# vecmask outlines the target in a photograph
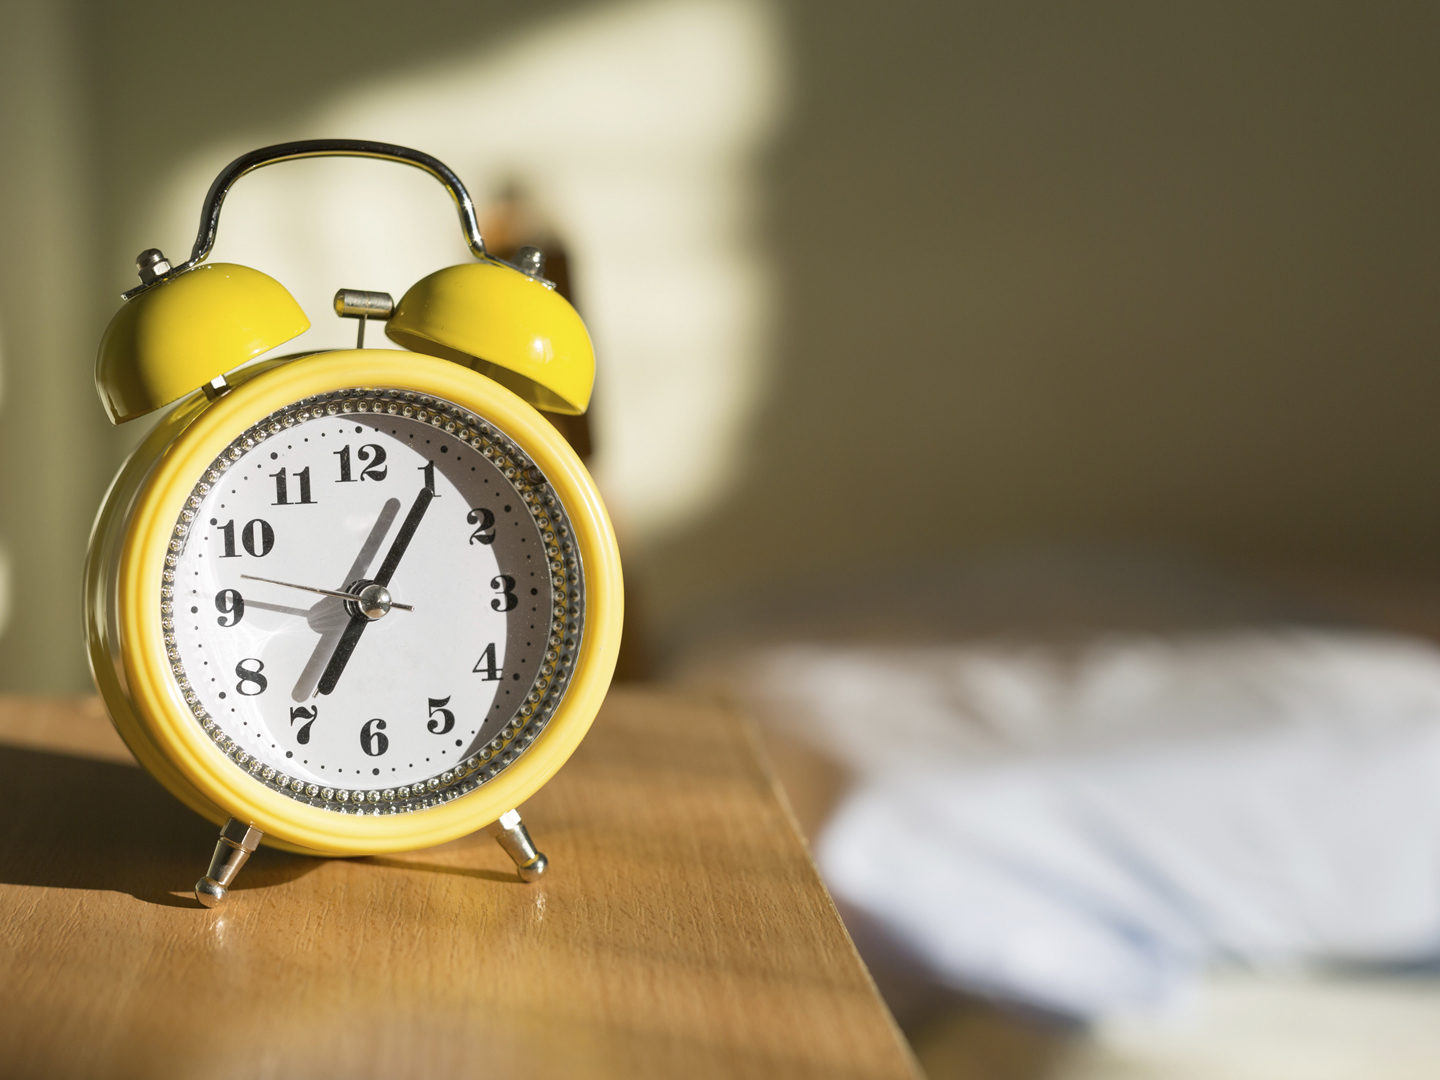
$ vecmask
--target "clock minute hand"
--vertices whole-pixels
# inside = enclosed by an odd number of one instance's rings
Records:
[[[381,586],[387,586],[434,496],[434,492],[427,486],[422,488],[388,551],[374,581]],[[362,613],[358,612],[352,615],[318,684],[316,693],[329,695],[334,690],[362,633],[370,620]]]
[[[241,578],[258,581],[311,592],[323,595],[358,601],[365,599],[360,593],[319,588],[246,574],[240,574]],[[387,607],[410,611],[414,611],[413,606],[399,603],[391,600]]]
[[[330,694],[334,689],[369,619],[362,614],[357,613],[351,617],[321,678],[316,690],[316,694]]]

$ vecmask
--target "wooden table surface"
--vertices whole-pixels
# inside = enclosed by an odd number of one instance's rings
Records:
[[[917,1077],[914,1061],[846,936],[746,724],[719,706],[644,690],[615,690],[573,760],[523,810],[552,868],[540,884],[524,886],[495,842],[483,834],[407,855],[344,860],[309,859],[261,849],[245,867],[223,912],[206,912],[188,892],[207,864],[217,830],[182,807],[133,763],[95,699],[0,698],[0,1075],[7,1077],[562,1077]]]

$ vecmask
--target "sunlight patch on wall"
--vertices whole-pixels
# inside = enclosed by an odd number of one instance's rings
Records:
[[[510,181],[523,185],[568,247],[579,306],[594,336],[600,368],[594,412],[597,476],[625,537],[641,546],[694,519],[723,495],[740,466],[743,440],[761,391],[769,283],[758,235],[756,159],[777,123],[781,94],[778,21],[761,0],[663,0],[615,6],[559,20],[468,58],[348,90],[298,123],[209,148],[178,168],[146,219],[157,242],[176,257],[189,247],[204,190],[223,163],[255,146],[297,138],[353,136],[401,143],[432,153],[456,170],[481,205]],[[387,290],[397,297],[425,273],[468,258],[448,197],[428,176],[381,163],[313,161],[266,169],[242,180],[228,197],[213,261],[237,261],[267,271],[292,290],[315,326],[281,351],[353,346],[355,324],[334,318],[329,303],[337,287]],[[381,334],[372,332],[366,344],[391,347]]]
[[[8,627],[13,604],[13,585],[12,562],[9,552],[4,546],[0,544],[0,636],[4,635]]]

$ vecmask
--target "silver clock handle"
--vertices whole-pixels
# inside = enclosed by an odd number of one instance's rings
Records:
[[[304,158],[341,156],[370,158],[410,165],[428,173],[444,186],[455,202],[467,244],[476,257],[483,260],[489,259],[479,226],[473,201],[460,179],[448,166],[432,156],[417,150],[393,144],[365,140],[320,139],[289,142],[260,148],[236,158],[219,173],[210,187],[203,204],[199,230],[188,261],[123,294],[128,299],[162,281],[167,280],[192,269],[207,258],[215,243],[223,200],[234,183],[250,172],[271,164]]]

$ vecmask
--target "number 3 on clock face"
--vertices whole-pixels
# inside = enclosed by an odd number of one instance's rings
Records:
[[[531,718],[559,702],[583,625],[583,573],[564,508],[533,481],[544,478],[502,434],[479,420],[442,427],[431,421],[445,403],[387,391],[355,389],[328,396],[346,401],[343,411],[301,402],[275,413],[231,445],[194,487],[182,518],[184,541],[158,599],[170,628],[173,669],[193,693],[192,709],[214,739],[246,755],[251,768],[280,790],[337,812],[395,812],[424,807],[473,767],[492,775],[516,756],[509,738]]]

